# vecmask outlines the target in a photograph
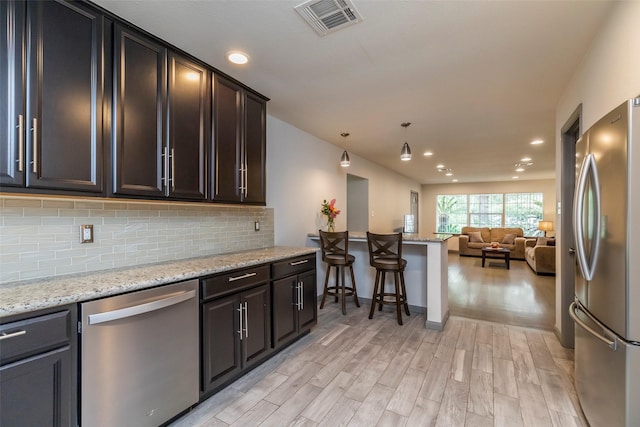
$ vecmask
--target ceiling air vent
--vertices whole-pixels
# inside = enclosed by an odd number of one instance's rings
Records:
[[[331,32],[336,31],[345,27],[362,21],[362,17],[349,0],[310,0],[295,7],[295,9],[302,17],[319,35],[323,36]]]

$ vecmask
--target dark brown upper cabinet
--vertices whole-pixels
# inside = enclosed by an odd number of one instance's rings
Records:
[[[266,100],[220,75],[214,74],[214,133],[211,163],[211,172],[212,200],[223,202],[242,202],[254,204],[262,204],[266,203],[265,176],[266,154]]]
[[[115,108],[113,158],[114,193],[125,195],[180,198],[191,200],[203,200],[206,196],[206,145],[209,138],[210,120],[210,72],[203,66],[183,56],[170,52],[159,42],[121,26],[116,26],[115,73]]]
[[[109,68],[108,54],[104,55],[109,38],[111,26],[103,16],[85,4],[60,1],[35,2],[3,1],[0,5],[0,19],[2,26],[0,37],[0,152],[0,183],[7,186],[102,193],[103,189],[103,112],[105,89],[105,69]]]
[[[159,197],[164,195],[165,171],[165,158],[168,154],[165,149],[166,73],[167,50],[164,46],[141,34],[117,24],[115,30],[114,86],[115,98],[112,136],[114,140],[112,148],[113,174],[113,190],[115,194]]]
[[[167,129],[169,154],[168,159],[168,195],[175,198],[194,199],[206,199],[206,153],[207,143],[210,139],[211,117],[211,109],[210,70],[180,55],[169,53],[169,73],[167,113],[168,123]]]

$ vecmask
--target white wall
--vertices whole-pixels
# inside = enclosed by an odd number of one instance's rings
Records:
[[[556,109],[556,176],[560,176],[560,169],[562,164],[561,149],[561,129],[578,105],[582,103],[583,130],[587,129],[602,116],[625,100],[640,95],[640,1],[621,1],[615,5],[609,17],[594,39],[587,53],[566,87]],[[556,301],[560,302],[561,274],[557,270],[556,281]],[[561,329],[561,306],[556,303],[556,328]],[[560,190],[560,180],[557,181],[556,188],[559,200]],[[559,269],[574,268],[569,265],[561,265],[557,264]],[[570,214],[570,210],[565,207],[561,214]],[[556,225],[560,223],[559,216],[555,220]],[[559,229],[556,234],[561,235]]]
[[[275,245],[286,245],[305,246],[307,242],[307,233],[317,231],[322,224],[320,206],[323,200],[336,198],[336,208],[343,210],[336,220],[336,230],[346,229],[347,187],[346,174],[353,174],[369,180],[369,214],[373,211],[374,215],[369,217],[369,230],[377,232],[390,232],[395,228],[402,227],[404,214],[409,212],[411,190],[419,191],[420,185],[416,182],[350,153],[351,166],[343,169],[339,164],[342,149],[315,137],[272,116],[267,117],[267,197],[268,207],[274,208]]]
[[[556,201],[555,184],[555,180],[517,180],[502,182],[466,183],[427,185],[422,185],[422,199],[420,220],[425,234],[431,233],[436,230],[436,211],[437,195],[442,194],[470,194],[491,193],[524,192],[542,192],[544,198],[543,219],[548,220],[554,220],[555,216],[554,209]],[[453,238],[448,240],[449,246],[449,250],[458,251],[458,238]]]

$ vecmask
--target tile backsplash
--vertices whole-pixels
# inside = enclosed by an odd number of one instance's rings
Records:
[[[0,284],[10,282],[144,264],[268,247],[274,244],[273,208],[190,203],[133,201],[0,195]],[[80,226],[84,224],[93,224],[94,243],[80,244]],[[254,221],[260,221],[260,231],[254,231]]]

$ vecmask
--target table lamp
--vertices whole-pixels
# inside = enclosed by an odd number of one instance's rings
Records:
[[[548,231],[553,231],[553,222],[551,221],[539,221],[538,226],[538,230],[544,231],[544,237],[546,237]]]

